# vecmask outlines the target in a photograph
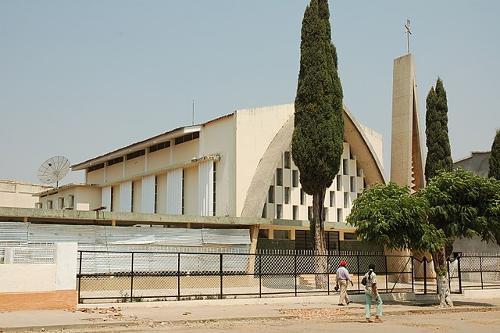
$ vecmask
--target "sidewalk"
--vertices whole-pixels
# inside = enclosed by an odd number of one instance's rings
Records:
[[[94,331],[98,331],[103,328],[116,327],[128,327],[140,325],[163,325],[177,323],[207,321],[223,321],[236,320],[296,318],[311,319],[328,319],[340,321],[347,318],[358,317],[363,318],[363,303],[351,303],[348,307],[341,307],[337,306],[338,295],[326,296],[253,299],[152,302],[127,303],[91,305],[84,305],[73,311],[25,311],[0,313],[0,332],[29,331],[40,331],[45,330],[87,328]],[[458,312],[466,312],[480,311],[486,308],[500,312],[500,297],[492,298],[474,299],[456,295],[454,299],[456,306],[452,309],[440,309],[436,306],[413,302],[385,302],[384,307],[385,315],[398,315],[411,313]]]

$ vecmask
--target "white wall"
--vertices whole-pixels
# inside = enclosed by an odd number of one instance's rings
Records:
[[[246,195],[256,169],[264,153],[275,136],[287,121],[294,113],[294,108],[293,104],[281,105],[251,109],[237,110],[236,115],[236,187],[235,194],[236,200],[235,204],[236,216],[240,216],[245,201]]]
[[[77,243],[71,242],[65,243],[57,243],[56,246],[55,264],[0,264],[0,292],[30,292],[43,291],[72,290],[76,290],[77,258]]]

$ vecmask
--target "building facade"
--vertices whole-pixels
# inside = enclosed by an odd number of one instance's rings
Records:
[[[308,221],[312,213],[312,198],[301,189],[299,172],[293,161],[291,153],[291,141],[293,130],[294,104],[249,109],[243,109],[199,125],[178,128],[74,165],[71,170],[85,170],[85,184],[63,186],[56,190],[40,193],[41,208],[62,209],[66,208],[109,211],[114,212],[198,216],[262,217],[267,219]],[[382,140],[381,135],[359,124],[345,107],[344,112],[345,138],[341,169],[329,188],[325,197],[325,221],[344,224],[356,197],[369,185],[384,181],[381,159],[382,153]]]

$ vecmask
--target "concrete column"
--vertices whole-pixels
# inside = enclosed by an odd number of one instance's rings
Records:
[[[14,262],[14,253],[15,249],[13,248],[5,248],[4,260],[4,264],[13,264]]]
[[[291,229],[290,231],[289,229],[289,239],[291,240],[295,240],[295,236],[296,232],[295,234],[295,229]]]
[[[268,239],[272,239],[270,240],[274,239],[274,230],[272,229],[268,229]]]
[[[28,222],[28,217],[23,217],[23,222],[26,223]]]
[[[112,220],[111,221],[111,226],[115,227],[116,225],[116,220],[114,219]]]
[[[60,243],[56,243],[56,248],[55,259],[56,267],[55,284],[56,290],[76,290],[77,259],[77,242],[62,242]]]

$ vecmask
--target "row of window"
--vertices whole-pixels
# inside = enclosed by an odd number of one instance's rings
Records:
[[[105,165],[110,166],[124,161],[124,157],[120,156],[109,160],[104,163],[102,163],[89,167],[86,172],[92,172],[104,168]],[[199,138],[199,132],[193,132],[195,133],[190,133],[174,139],[175,146],[176,145]],[[163,149],[169,148],[171,144],[170,140],[152,145],[147,148],[150,153]],[[125,159],[129,160],[145,155],[146,149],[143,149],[127,154]]]
[[[73,209],[74,207],[74,198],[73,194],[68,196],[68,200],[66,203],[64,197],[59,197],[57,200],[57,209]],[[35,207],[40,209],[44,208],[49,209],[54,209],[54,205],[53,200],[47,200],[46,205],[46,207],[44,207],[42,202],[40,202],[36,203]]]
[[[276,204],[275,209],[276,207],[275,218],[278,219],[283,219],[283,204]],[[299,220],[299,205],[292,205],[292,220]],[[343,221],[343,209],[338,207],[337,212],[337,217],[336,221],[341,222]],[[327,222],[328,218],[329,208],[324,206],[323,211],[323,220]],[[313,218],[313,207],[308,205],[308,219],[310,222]],[[264,206],[262,213],[262,218],[267,218],[267,205]]]
[[[272,184],[269,188],[268,193],[268,203],[275,203],[275,189],[273,185]],[[284,187],[284,204],[289,204],[290,202],[290,191],[291,191],[290,187]],[[335,205],[335,191],[329,191],[329,207],[334,207]],[[305,202],[306,194],[302,188],[301,187],[300,194],[300,205],[305,205]],[[344,208],[348,208],[349,198],[349,194],[348,192],[344,192]]]

